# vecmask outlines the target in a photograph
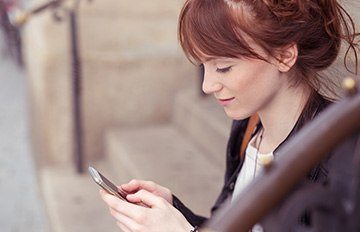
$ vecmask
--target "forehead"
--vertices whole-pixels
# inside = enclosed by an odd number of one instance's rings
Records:
[[[255,26],[251,19],[250,15],[252,11],[250,6],[247,2],[251,0],[234,1],[236,0],[188,0],[185,5],[180,15],[179,26],[179,36],[180,42],[188,58],[195,64],[202,63],[208,60],[218,57],[238,58],[245,57],[258,57],[258,55],[252,47],[252,39],[248,34],[249,30],[252,30]]]
[[[195,59],[197,63],[204,63],[209,61],[224,62],[231,62],[235,60],[233,59],[245,59],[243,58],[249,59],[256,58],[264,60],[268,58],[269,54],[258,44],[251,38],[248,35],[244,34],[243,37],[243,43],[246,43],[246,47],[244,47],[242,51],[239,51],[239,50],[234,53],[228,53],[228,55],[224,55],[221,53],[217,53],[210,50],[209,49],[209,53],[208,53],[204,51],[200,50],[201,49],[195,45],[197,44],[193,44],[193,50],[196,55]],[[228,49],[225,45],[222,48],[224,51]]]
[[[221,57],[213,56],[211,57],[207,57],[207,59],[204,59],[200,62],[203,64],[207,63],[212,64],[224,64],[233,63],[240,58],[225,57]]]

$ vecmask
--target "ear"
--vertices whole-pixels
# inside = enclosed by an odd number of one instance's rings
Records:
[[[297,44],[293,43],[283,49],[279,52],[277,57],[278,59],[278,63],[277,65],[280,72],[287,72],[293,67],[297,60],[298,56],[298,51]]]

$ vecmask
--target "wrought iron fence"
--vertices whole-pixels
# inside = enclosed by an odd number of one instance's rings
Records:
[[[73,155],[75,167],[78,173],[84,173],[84,163],[83,128],[82,103],[82,70],[78,36],[78,11],[81,0],[72,0],[71,4],[65,5],[65,0],[50,0],[38,6],[24,11],[20,13],[16,16],[15,23],[19,27],[23,25],[30,17],[49,9],[53,11],[54,20],[61,22],[64,17],[68,17],[70,25],[70,49],[71,58],[70,62],[72,71],[72,93],[73,125]],[[89,3],[92,0],[88,0]]]

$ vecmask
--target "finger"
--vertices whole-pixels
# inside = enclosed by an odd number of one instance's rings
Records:
[[[129,182],[125,184],[122,184],[120,187],[125,191],[129,192],[129,193],[137,191],[139,187],[138,180],[134,179]]]
[[[135,194],[125,194],[125,197],[127,201],[133,204],[136,204],[140,206],[147,207],[148,207],[147,205],[143,204],[140,198],[136,196],[133,195]],[[99,190],[99,191],[102,198],[103,198],[107,195],[109,195],[113,196],[114,195],[110,194],[104,190],[102,189]],[[122,200],[124,199],[119,199]]]
[[[142,202],[141,198],[140,198],[135,194],[128,194],[126,197],[126,198],[128,201],[136,204]]]
[[[105,191],[106,190],[100,189],[99,192],[101,196],[102,197],[106,195],[104,194],[110,194]]]
[[[131,230],[124,225],[117,221],[116,223],[119,228],[124,232],[131,232]]]
[[[104,198],[106,196],[113,196],[115,195],[111,194],[105,190],[104,189],[100,189],[99,192],[102,198]]]
[[[145,208],[141,206],[131,203],[125,201],[105,192],[100,193],[102,194],[102,198],[108,206],[115,210],[119,213],[124,215],[132,219],[137,219],[139,215],[142,215],[142,212]]]
[[[124,190],[121,186],[117,186],[118,191],[122,197],[123,195],[125,198],[127,194],[128,196],[129,192],[130,194],[131,192]]]
[[[150,207],[146,204],[144,204],[140,198],[134,194],[128,194],[126,197],[127,201],[140,206],[148,208]]]
[[[141,189],[144,189],[150,192],[154,191],[156,187],[156,185],[154,182],[150,181],[138,180],[134,179],[129,182],[129,183],[122,185],[121,186],[125,191],[134,193],[135,192]]]
[[[151,193],[145,190],[141,190],[134,194],[134,198],[138,198],[146,205],[152,208],[155,207],[163,208],[161,207],[165,204],[166,200]],[[129,197],[131,197],[130,194]]]
[[[110,207],[110,212],[112,216],[116,219],[117,223],[118,226],[123,230],[133,231],[140,227],[139,226],[135,221],[128,217],[124,215],[119,213],[115,210],[111,208]],[[125,228],[127,229],[124,229]]]

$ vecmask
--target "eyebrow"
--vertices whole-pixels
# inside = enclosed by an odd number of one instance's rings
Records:
[[[230,63],[234,62],[235,57],[224,57],[212,55],[204,55],[200,57],[199,58],[198,63],[202,64],[206,62],[213,61],[215,62]]]
[[[217,57],[213,59],[215,60],[213,61],[217,62],[226,63],[230,63],[234,62],[234,58],[224,57]]]

